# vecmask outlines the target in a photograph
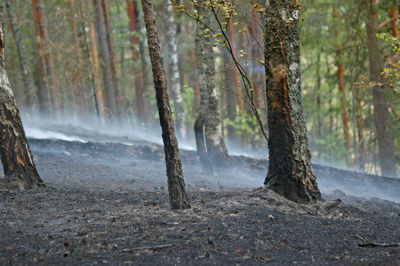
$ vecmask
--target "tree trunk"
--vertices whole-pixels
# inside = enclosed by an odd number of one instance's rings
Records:
[[[339,23],[339,16],[335,7],[333,9],[333,15],[336,21],[335,28],[336,56],[337,78],[339,88],[340,98],[340,103],[342,114],[342,118],[343,130],[345,138],[345,146],[348,152],[349,156],[351,152],[351,142],[349,128],[349,118],[347,110],[347,105],[345,89],[343,77],[344,77],[343,54],[342,47],[340,43],[339,37],[339,33],[337,28]]]
[[[96,39],[94,25],[91,17],[89,17],[89,30],[91,46],[91,52],[93,67],[93,75],[95,90],[96,97],[98,105],[98,109],[101,122],[103,125],[105,122],[104,107],[104,103],[102,90],[100,84],[100,76],[98,58]],[[91,10],[90,0],[87,0],[87,10]]]
[[[140,47],[139,40],[137,36],[140,34],[139,27],[139,23],[137,5],[136,0],[127,0],[127,8],[129,19],[130,19],[129,24],[129,28],[131,36],[130,37],[132,56],[134,63],[145,55],[142,52],[143,47]],[[139,124],[145,123],[145,115],[143,93],[143,73],[135,76],[135,91],[136,109],[136,113]]]
[[[32,78],[28,60],[24,41],[21,35],[14,8],[12,0],[7,0],[6,3],[10,24],[15,41],[16,42],[18,55],[22,72],[23,81],[24,83],[26,96],[25,99],[25,103],[29,110],[32,111],[35,103],[35,97],[34,84]]]
[[[118,86],[118,73],[116,59],[115,50],[113,45],[112,32],[111,26],[109,22],[107,11],[108,11],[106,0],[101,0],[101,5],[104,18],[104,22],[106,35],[107,45],[109,52],[109,59],[114,89],[116,108],[117,113],[116,114],[120,121],[123,117],[123,99]]]
[[[175,117],[175,121],[177,132],[178,137],[185,139],[186,135],[185,119],[185,115],[183,101],[183,89],[181,85],[180,75],[178,63],[178,54],[176,24],[174,20],[173,8],[169,0],[164,0],[165,13],[167,17],[165,22],[167,31],[166,35],[167,49],[167,59],[168,72],[172,97],[174,104]]]
[[[398,38],[398,34],[397,21],[395,18],[396,14],[396,11],[394,7],[392,7],[390,13],[390,17],[392,21],[392,26],[391,31],[392,29],[392,35],[397,38]]]
[[[101,63],[103,71],[103,76],[106,93],[106,103],[107,107],[114,117],[119,118],[119,113],[117,109],[117,102],[115,96],[115,90],[113,80],[112,67],[111,67],[109,50],[107,42],[106,29],[105,25],[104,20],[103,10],[101,4],[101,0],[93,0],[96,14],[96,24],[97,36],[100,49],[100,53]]]
[[[40,31],[40,40],[42,43],[42,51],[44,59],[45,65],[46,76],[47,84],[49,88],[51,98],[52,106],[53,107],[52,112],[54,112],[56,118],[60,118],[61,112],[62,110],[60,98],[57,89],[56,82],[56,78],[53,59],[50,48],[48,35],[46,18],[42,0],[31,0],[37,4],[33,8],[36,8],[37,15]]]
[[[32,0],[32,5],[33,15],[35,27],[36,36],[37,54],[37,73],[36,78],[38,86],[38,96],[40,113],[43,115],[50,115],[51,117],[52,111],[52,105],[49,87],[48,86],[46,76],[46,72],[44,54],[44,47],[42,38],[42,34],[40,26],[39,15],[36,7],[37,5],[37,0]]]
[[[235,91],[237,103],[240,113],[244,111],[242,101],[241,90],[239,74],[238,70],[236,66],[232,67],[234,77],[235,85]],[[231,44],[232,52],[235,56],[238,56],[234,31],[233,23],[232,18],[229,18],[227,23],[229,23],[227,25],[229,40]],[[233,65],[234,65],[232,61],[231,63]],[[230,1],[231,3],[231,0],[227,0]]]
[[[83,120],[86,114],[86,112],[85,107],[87,103],[85,103],[84,98],[82,91],[82,81],[81,74],[82,70],[81,63],[80,48],[79,46],[77,32],[75,20],[74,1],[75,0],[69,0],[68,5],[70,13],[69,16],[69,20],[72,30],[72,42],[75,52],[75,57],[74,61],[76,62],[76,67],[74,70],[74,83],[76,87],[76,92],[78,99],[79,114],[80,116],[81,121]]]
[[[34,188],[45,187],[36,169],[33,159],[25,134],[19,111],[14,98],[10,83],[7,76],[5,64],[5,57],[4,53],[5,39],[3,25],[3,11],[0,7],[0,141],[0,155],[5,175],[5,179],[2,186],[9,188],[29,189]]]
[[[149,50],[153,72],[153,77],[161,126],[164,145],[165,156],[167,172],[170,204],[172,209],[181,209],[190,208],[190,204],[187,197],[182,169],[181,160],[179,154],[178,143],[175,136],[173,120],[168,98],[166,77],[163,67],[163,60],[160,47],[152,1],[150,0],[142,0],[142,6],[147,33]]]
[[[368,10],[369,10],[368,15],[366,18],[367,40],[369,57],[370,80],[376,84],[372,87],[373,97],[373,102],[375,114],[375,121],[377,133],[380,166],[381,166],[382,175],[392,177],[397,177],[397,168],[394,147],[395,149],[394,142],[391,131],[392,124],[388,108],[389,108],[389,103],[387,97],[387,87],[381,74],[384,65],[383,58],[381,54],[378,40],[376,36],[378,32],[378,24],[377,15],[375,11],[374,1],[370,0]]]
[[[204,126],[207,152],[210,160],[214,166],[219,166],[223,165],[227,158],[227,151],[224,140],[222,136],[222,128],[218,106],[218,102],[215,84],[215,60],[213,50],[209,39],[206,39],[200,32],[206,28],[202,23],[198,23],[197,27],[196,42],[196,65],[200,91],[200,103],[199,118],[204,120]],[[207,25],[211,24],[210,12],[199,5],[198,12],[203,18],[203,22]]]
[[[269,188],[291,200],[302,203],[317,200],[321,197],[310,162],[311,155],[309,150],[301,96],[300,52],[299,45],[300,41],[299,26],[299,7],[297,1],[287,0],[267,1],[266,7],[265,42],[265,64],[268,106],[268,123],[270,136],[268,144],[270,157],[268,173],[264,183]]]
[[[358,146],[357,144],[358,152],[358,167],[360,170],[364,170],[365,166],[365,158],[366,160],[365,151],[364,139],[363,126],[362,107],[362,103],[361,98],[359,94],[359,89],[356,85],[354,89],[356,104],[356,120],[357,128]]]

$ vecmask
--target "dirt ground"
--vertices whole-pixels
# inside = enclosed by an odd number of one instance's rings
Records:
[[[267,170],[267,162],[242,156],[233,156],[228,167],[219,170],[215,176],[203,175],[194,151],[182,150],[184,173],[192,208],[181,211],[170,211],[168,200],[163,149],[156,141],[141,140],[136,136],[112,136],[76,127],[59,126],[50,128],[26,129],[38,169],[47,186],[44,190],[14,191],[0,190],[0,264],[95,264],[173,265],[202,264],[232,265],[237,264],[261,264],[286,265],[290,264],[371,265],[400,265],[400,205],[398,199],[400,184],[398,180],[377,177],[320,165],[314,166],[325,201],[311,205],[300,205],[286,200],[275,193],[261,188]]]

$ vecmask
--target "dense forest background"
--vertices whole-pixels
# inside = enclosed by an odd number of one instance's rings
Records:
[[[21,108],[24,119],[46,118],[60,122],[121,126],[143,131],[159,130],[159,124],[142,13],[139,0],[103,0],[101,5],[95,6],[93,1],[56,0],[48,1],[41,0],[19,1],[7,0],[5,27],[7,31],[6,58],[7,70],[18,104]],[[398,165],[400,161],[400,125],[399,56],[398,25],[400,6],[398,1],[356,0],[352,1],[302,0],[301,5],[301,62],[304,111],[313,160],[380,174],[377,122],[385,120],[393,139],[392,148]],[[180,142],[194,143],[193,127],[200,107],[200,95],[196,71],[195,41],[196,37],[196,21],[169,5],[169,1],[155,0],[154,5],[157,13],[158,31],[161,38],[170,88],[171,101]],[[250,105],[239,74],[224,46],[215,44],[215,39],[210,39],[214,48],[216,74],[215,80],[222,124],[222,132],[230,151],[239,150],[246,152],[258,151],[267,158],[266,143]],[[236,16],[228,21],[227,29],[234,53],[250,75],[254,85],[252,93],[255,106],[259,111],[265,126],[267,117],[263,43],[264,18],[262,0],[243,1],[235,0],[234,5]],[[385,88],[385,103],[389,112],[388,119],[375,118],[374,91],[378,85]],[[383,64],[383,70],[378,72],[383,78],[377,83],[372,66]],[[174,1],[190,8],[190,1]],[[104,27],[99,27],[99,14],[101,14]],[[378,36],[378,43],[371,42],[373,36]],[[371,23],[375,23],[378,27],[370,27]],[[101,40],[107,41],[105,47]]]

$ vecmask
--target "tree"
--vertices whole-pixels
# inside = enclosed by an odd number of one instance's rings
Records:
[[[8,77],[6,72],[4,48],[5,46],[5,39],[3,25],[3,10],[1,6],[0,11],[0,155],[3,166],[4,172],[6,178],[4,183],[6,187],[11,188],[29,189],[34,188],[45,187],[36,169],[33,159],[25,134],[18,108],[16,104]]]
[[[215,167],[226,161],[227,151],[222,134],[222,129],[218,105],[218,101],[215,84],[215,60],[210,38],[206,38],[203,34],[207,28],[206,25],[210,25],[211,21],[211,13],[203,7],[200,0],[200,5],[197,7],[199,16],[203,16],[203,21],[197,23],[196,46],[196,61],[197,75],[199,80],[200,96],[200,106],[199,115],[195,123],[195,132],[197,149],[205,170],[210,167],[210,161]],[[204,151],[207,151],[208,160],[205,158]],[[206,148],[200,146],[206,144]],[[204,144],[203,135],[206,139]],[[206,170],[207,172],[211,172],[210,170]]]
[[[9,19],[12,30],[13,35],[17,46],[18,55],[20,63],[22,74],[26,95],[26,104],[31,111],[33,111],[33,107],[35,102],[35,95],[34,86],[28,61],[28,57],[26,51],[25,44],[22,38],[20,30],[15,12],[14,6],[11,0],[7,0],[6,5]]]
[[[117,100],[115,97],[116,94],[115,91],[112,70],[109,47],[107,40],[107,34],[101,2],[101,0],[93,0],[96,14],[96,30],[100,51],[101,64],[103,71],[103,75],[104,83],[106,94],[106,105],[110,112],[111,111],[112,115],[118,118],[119,117],[119,113],[117,105]]]
[[[46,84],[50,93],[51,105],[51,109],[47,110],[55,113],[56,117],[60,116],[62,110],[58,92],[57,91],[55,70],[54,65],[53,58],[51,54],[51,50],[49,44],[49,40],[47,28],[47,25],[44,8],[42,0],[32,0],[32,4],[34,11],[34,18],[37,25],[36,29],[37,41],[40,45],[38,47],[39,57],[44,57],[39,61],[43,61],[45,67],[44,71],[47,82]],[[43,100],[47,100],[46,98]]]
[[[291,200],[302,203],[317,200],[321,197],[310,162],[311,156],[308,145],[301,95],[300,50],[299,17],[300,2],[291,0],[275,0],[266,2],[265,45],[265,66],[267,89],[269,140],[268,144],[270,157],[268,173],[264,183],[269,188]]]
[[[183,89],[181,85],[181,79],[179,70],[178,59],[177,29],[176,22],[175,24],[172,5],[171,5],[169,0],[164,0],[165,13],[167,17],[165,22],[167,31],[166,35],[167,49],[167,62],[169,79],[172,97],[174,102],[175,120],[178,136],[183,139],[186,137],[185,116],[184,108],[183,103]]]
[[[147,33],[149,51],[153,72],[154,87],[155,87],[158,110],[164,146],[167,173],[170,204],[172,209],[181,209],[190,208],[190,204],[187,197],[182,169],[181,160],[179,154],[178,143],[175,136],[173,120],[167,92],[167,87],[166,76],[163,67],[163,60],[160,47],[152,1],[150,0],[142,0],[142,6]]]
[[[392,177],[397,177],[397,168],[394,147],[394,142],[391,130],[392,124],[389,112],[389,103],[387,97],[387,86],[381,74],[384,68],[383,56],[380,51],[380,46],[376,35],[378,32],[378,20],[376,11],[374,1],[370,0],[367,5],[368,11],[368,15],[366,18],[367,42],[368,48],[370,75],[370,79],[374,84],[372,88],[376,130],[377,135],[379,158],[382,174],[382,175]]]
[[[144,47],[142,37],[139,41],[138,35],[140,35],[140,25],[139,14],[136,0],[127,0],[127,8],[129,19],[130,41],[131,45],[132,57],[133,61],[135,62],[140,59],[142,66],[142,73],[135,76],[135,90],[136,112],[139,123],[143,123],[146,122],[146,116],[144,106],[144,98],[143,96],[144,92],[144,88],[147,88],[146,69],[146,61],[144,57]]]

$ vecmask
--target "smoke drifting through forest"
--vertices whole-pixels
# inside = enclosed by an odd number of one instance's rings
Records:
[[[91,144],[100,143],[107,145],[112,143],[133,146],[138,141],[144,140],[150,148],[153,143],[162,146],[161,129],[144,130],[133,127],[123,127],[119,126],[103,127],[95,122],[89,122],[83,125],[73,119],[66,119],[63,124],[35,116],[28,120],[23,117],[26,127],[26,133],[29,140],[41,139],[46,140],[60,140],[73,143]],[[379,183],[379,177],[370,177],[350,169],[342,167],[336,164],[322,162],[314,157],[314,167],[320,189],[323,195],[330,194],[337,190],[353,196],[369,198],[375,197],[392,201],[400,202],[400,198],[396,192],[400,187],[400,183],[390,188]],[[261,187],[267,171],[267,161],[260,164],[266,167],[262,169],[248,169],[235,167],[234,171],[230,169],[220,169],[214,178],[209,179],[209,189],[233,188],[238,189],[251,189]],[[125,155],[118,155],[118,151],[95,159],[106,165],[125,167],[136,159]],[[183,168],[185,177],[190,183],[201,183],[205,177],[198,166],[189,163],[183,160]],[[56,145],[44,148],[33,144],[32,149],[34,153],[41,152],[52,154],[64,154],[71,156],[69,151]],[[180,150],[192,151],[191,157],[196,158],[194,142],[179,142]],[[159,185],[166,186],[165,170],[161,170],[158,177],[145,177],[152,179],[156,179]],[[236,155],[252,157],[251,151],[244,151],[236,150],[229,155]],[[253,158],[258,161],[267,159],[255,150]],[[339,192],[335,192],[338,198],[342,196]],[[189,186],[188,190],[199,189]],[[160,164],[161,169],[165,169],[164,164]],[[87,163],[94,163],[90,159]],[[96,121],[94,115],[92,121]],[[77,169],[71,171],[81,171]],[[378,179],[375,183],[374,178]]]

